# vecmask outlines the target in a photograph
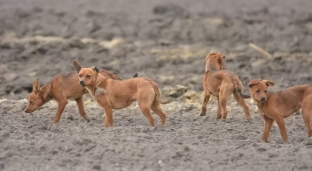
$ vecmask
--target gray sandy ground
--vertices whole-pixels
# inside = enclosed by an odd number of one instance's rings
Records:
[[[220,51],[226,55],[226,68],[237,73],[244,84],[244,93],[248,94],[248,82],[254,78],[272,79],[277,85],[270,90],[278,90],[298,84],[311,84],[312,76],[312,4],[310,0],[276,0],[266,1],[244,0],[213,0],[209,1],[167,0],[148,1],[140,0],[127,1],[121,0],[108,1],[96,0],[0,0],[0,170],[10,171],[21,170],[53,170],[57,171],[68,170],[192,170],[312,170],[312,140],[307,138],[300,111],[286,120],[289,144],[281,144],[279,129],[274,125],[268,143],[259,142],[263,127],[263,123],[252,102],[247,100],[251,110],[252,121],[246,121],[242,109],[231,99],[228,104],[228,120],[221,122],[215,119],[216,107],[215,97],[209,102],[207,116],[202,117],[198,115],[200,106],[205,57],[210,51]],[[130,108],[114,111],[115,128],[103,128],[102,109],[87,95],[85,99],[87,112],[92,118],[91,123],[85,123],[78,113],[75,103],[70,101],[59,124],[51,125],[56,109],[56,103],[51,101],[32,114],[24,113],[27,97],[31,89],[32,80],[39,79],[43,85],[57,73],[74,71],[71,62],[74,58],[85,66],[96,66],[116,73],[123,79],[131,78],[134,73],[151,78],[158,83],[163,93],[163,98],[174,101],[162,107],[168,116],[167,127],[160,127],[159,118],[155,115],[157,126],[153,129],[134,103]],[[271,53],[273,58],[268,58],[247,46],[251,42]]]

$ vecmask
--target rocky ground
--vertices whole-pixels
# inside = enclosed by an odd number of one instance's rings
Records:
[[[0,0],[0,170],[233,170],[312,170],[312,153],[300,112],[285,120],[289,138],[288,144],[282,144],[278,128],[274,125],[268,143],[259,142],[262,131],[263,123],[251,100],[247,100],[251,109],[252,121],[246,122],[242,110],[232,99],[228,102],[229,116],[225,122],[216,121],[216,98],[212,99],[208,106],[207,116],[202,117],[198,115],[200,107],[205,57],[209,52],[219,51],[226,55],[225,61],[227,69],[237,73],[245,86],[244,94],[248,94],[248,82],[254,78],[272,79],[276,84],[271,90],[279,90],[294,85],[311,83],[312,61],[312,3],[308,0],[275,0],[271,1],[239,0],[206,1],[168,0],[147,1],[139,0],[127,1],[75,0]],[[42,85],[50,80],[56,73],[74,71],[71,62],[74,58],[85,66],[96,66],[116,73],[125,80],[137,72],[156,81],[162,90],[164,99],[169,99],[174,102],[162,106],[168,117],[167,126],[151,128],[135,104],[128,108],[114,111],[115,128],[103,128],[102,109],[86,94],[86,111],[92,118],[91,123],[84,123],[73,101],[69,103],[60,122],[55,125],[50,124],[56,110],[56,102],[50,102],[31,114],[25,114],[26,98],[31,90],[32,80],[39,79]],[[250,47],[250,42],[266,50],[270,54],[266,56]],[[158,124],[160,119],[155,115]]]

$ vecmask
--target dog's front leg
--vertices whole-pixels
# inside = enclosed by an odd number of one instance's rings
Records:
[[[283,114],[277,113],[271,116],[273,117],[273,118],[276,122],[279,127],[280,131],[283,141],[283,143],[287,143],[287,134],[285,125],[283,116],[281,115]]]
[[[110,106],[104,106],[104,110],[105,114],[104,112],[105,117],[104,122],[104,127],[109,127],[109,126],[113,127],[113,120],[112,107]]]
[[[58,101],[56,98],[56,100],[58,103],[57,111],[55,115],[55,117],[53,121],[53,123],[55,123],[59,122],[60,119],[64,110],[65,106],[67,105],[68,101],[67,99],[61,99],[63,100],[58,99]]]
[[[262,138],[261,140],[266,142],[268,139],[268,137],[270,133],[272,126],[272,125],[274,121],[272,118],[270,118],[267,116],[261,113],[262,119],[263,117],[264,124],[264,128]],[[259,108],[259,112],[262,112],[261,108],[260,110]]]
[[[88,116],[85,111],[84,101],[83,100],[83,96],[80,97],[75,99],[76,103],[77,103],[79,112],[81,116],[85,119],[86,122],[89,122],[90,120]]]

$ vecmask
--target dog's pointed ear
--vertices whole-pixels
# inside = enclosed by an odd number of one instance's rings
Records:
[[[266,84],[268,86],[274,86],[275,84],[275,83],[269,80],[263,80]]]
[[[259,80],[253,79],[255,80],[251,80],[248,85],[249,87],[250,88],[251,88],[255,85],[260,83],[261,80]]]
[[[100,69],[94,66],[92,69],[96,72],[99,73],[100,71]]]
[[[75,69],[78,73],[79,73],[82,67],[81,66],[76,60],[72,60],[74,61],[72,62]]]
[[[40,84],[38,80],[34,80],[36,81],[33,81],[33,90],[32,90],[35,94],[39,94],[40,86]]]
[[[220,67],[220,70],[225,70],[224,61],[223,63],[223,58],[218,58],[218,62]]]
[[[214,52],[209,53],[206,57],[206,61],[208,58],[209,57],[213,55],[216,55],[216,53]]]

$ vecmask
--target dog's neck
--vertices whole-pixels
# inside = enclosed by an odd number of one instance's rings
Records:
[[[86,88],[92,96],[95,96],[96,94],[97,89],[102,88],[102,89],[106,89],[107,83],[107,79],[109,78],[102,76],[104,75],[98,74],[97,73],[95,84],[92,86],[87,86]]]
[[[214,64],[209,61],[207,61],[206,64],[205,69],[205,73],[207,73],[212,71],[212,72],[220,70],[220,69],[215,67],[215,65],[212,65]]]
[[[38,93],[41,93],[40,96],[41,97],[43,102],[45,103],[53,99],[53,96],[51,94],[52,84],[53,83],[49,82],[47,83],[40,88],[40,92]]]

